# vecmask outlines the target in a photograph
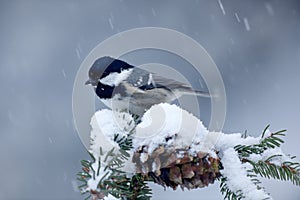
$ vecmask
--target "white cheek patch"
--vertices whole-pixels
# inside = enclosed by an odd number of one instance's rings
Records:
[[[127,69],[129,70],[124,70],[120,72],[122,73],[115,72],[111,73],[107,76],[101,79],[100,80],[101,83],[107,85],[113,86],[117,86],[130,75],[133,69]]]

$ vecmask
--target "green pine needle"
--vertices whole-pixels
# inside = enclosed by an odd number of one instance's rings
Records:
[[[257,176],[258,175],[269,179],[272,178],[285,181],[291,181],[294,185],[300,186],[300,164],[297,162],[293,162],[289,161],[283,163],[279,166],[272,163],[272,159],[273,160],[283,155],[273,155],[266,159],[255,162],[250,160],[249,158],[251,154],[262,154],[265,150],[274,148],[279,147],[284,143],[284,139],[279,138],[285,136],[286,130],[281,130],[277,132],[273,133],[269,136],[265,137],[266,132],[270,126],[269,124],[263,131],[261,137],[262,139],[259,144],[249,145],[238,145],[234,147],[235,151],[239,154],[240,159],[243,163],[247,162],[252,165],[253,169],[247,171],[247,176],[251,178],[251,180],[257,187],[257,189],[263,189],[260,185],[261,183]],[[229,189],[226,183],[227,179],[223,177],[220,184],[221,192],[224,196],[224,199],[234,200],[243,198],[242,194],[238,193],[239,192],[235,193]],[[291,160],[296,157],[290,156]],[[242,135],[243,139],[246,134]]]

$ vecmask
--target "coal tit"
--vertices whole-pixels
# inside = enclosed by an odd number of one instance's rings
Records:
[[[165,102],[170,103],[184,94],[194,94],[199,96],[210,97],[209,93],[194,90],[188,85],[171,79],[165,78],[156,74],[131,65],[121,60],[106,56],[100,58],[95,61],[89,70],[88,74],[89,78],[85,84],[89,84],[93,86],[97,95],[102,101],[105,104],[113,110],[126,110],[132,114],[140,116],[153,105]]]

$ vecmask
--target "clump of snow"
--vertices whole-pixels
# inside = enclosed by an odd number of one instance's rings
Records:
[[[208,131],[199,119],[198,119],[190,113],[186,111],[175,105],[171,105],[166,103],[162,103],[157,105],[152,106],[144,115],[142,119],[140,124],[137,125],[136,130],[133,141],[133,147],[136,149],[144,145],[148,146],[148,153],[150,154],[160,145],[170,146],[174,146],[177,148],[185,148],[192,147],[190,152],[198,152],[201,145],[208,133]],[[192,146],[193,143],[199,144]]]
[[[119,149],[118,144],[112,140],[117,133],[121,137],[126,136],[135,128],[135,132],[133,135],[133,148],[131,154],[142,146],[147,146],[147,154],[141,154],[141,160],[148,160],[144,157],[149,155],[162,144],[165,148],[172,147],[189,149],[191,154],[199,152],[207,152],[213,157],[217,157],[216,152],[220,152],[221,157],[224,151],[237,145],[251,145],[260,143],[261,140],[271,135],[270,131],[266,130],[263,138],[259,137],[249,137],[243,138],[240,133],[226,134],[219,132],[209,132],[200,120],[188,112],[175,105],[171,105],[166,103],[163,103],[153,106],[146,112],[142,118],[140,123],[136,125],[131,115],[124,112],[113,111],[106,109],[101,110],[95,113],[91,120],[92,131],[91,134],[91,151],[95,157],[100,157],[100,146],[105,154],[113,148]],[[273,155],[282,155],[270,160],[275,164],[281,164],[286,161],[290,161],[289,157],[284,154],[280,148],[268,149],[261,155],[253,154],[249,159],[256,162],[259,160],[265,160]],[[134,167],[127,163],[126,171],[132,172]]]
[[[250,145],[259,143],[260,139],[261,138],[252,137],[242,138],[240,133],[226,134],[218,132],[210,132],[208,136],[208,140],[214,145],[214,149],[218,151],[222,151],[228,149],[228,148],[232,148],[239,144],[242,145]]]
[[[163,103],[153,106],[146,112],[141,120],[141,123],[136,126],[133,142],[133,148],[137,149],[143,145],[148,147],[148,153],[150,154],[161,145],[163,145],[167,148],[173,146],[179,149],[182,148],[189,148],[191,154],[202,151],[210,154],[210,156],[216,157],[215,151],[221,152],[229,148],[232,148],[239,144],[242,145],[249,145],[258,144],[263,139],[270,136],[271,133],[268,129],[265,134],[264,138],[258,137],[249,137],[243,138],[241,133],[225,134],[221,132],[209,132],[200,120],[190,113],[175,105],[171,105],[166,103]]]
[[[100,157],[100,146],[105,154],[113,148],[117,150],[120,149],[118,145],[114,140],[114,136],[118,134],[120,137],[127,136],[129,132],[134,128],[134,122],[132,117],[130,114],[123,112],[117,112],[106,109],[102,109],[104,110],[97,111],[94,115],[91,120],[92,131],[91,132],[91,143],[90,147],[91,151],[95,157]]]
[[[102,171],[106,165],[112,158],[110,158],[105,161],[104,160],[106,153],[113,149],[115,154],[119,154],[119,150],[120,148],[117,142],[114,141],[115,135],[119,135],[119,138],[126,136],[132,131],[135,126],[135,123],[132,116],[125,112],[111,111],[113,110],[104,109],[96,112],[93,116],[91,120],[91,125],[92,129],[91,134],[91,138],[90,151],[94,156],[96,160],[92,167],[94,169],[98,169],[98,161],[100,158],[101,164],[100,171],[99,175],[94,178],[96,179],[91,178],[88,182],[88,189],[96,189],[99,182],[102,178],[107,172]],[[135,171],[135,165],[131,162],[131,158],[125,162],[122,171],[126,172],[128,177],[132,176]],[[128,152],[132,158],[133,151]],[[100,147],[101,147],[103,155],[100,155]]]
[[[284,154],[281,148],[277,147],[269,149],[265,150],[262,154],[251,154],[248,159],[255,162],[261,161],[265,161],[272,156],[277,155],[268,161],[278,166],[280,166],[285,162],[290,161],[288,162],[292,162],[292,159],[288,156]]]
[[[119,135],[119,137],[127,136],[129,132],[133,129],[134,125],[133,119],[131,115],[127,113],[123,112],[116,112],[106,109],[102,109],[104,110],[97,111],[93,116],[91,120],[92,131],[91,132],[91,138],[90,151],[94,156],[96,160],[92,165],[92,167],[96,172],[99,166],[98,163],[99,159],[100,159],[101,168],[100,166],[99,174],[94,177],[91,170],[90,175],[93,177],[88,180],[87,186],[88,184],[87,190],[96,190],[99,182],[104,176],[107,177],[112,173],[108,170],[104,171],[104,169],[111,158],[104,160],[106,153],[113,149],[114,149],[114,153],[119,153],[118,151],[120,148],[117,142],[114,141],[115,135]],[[132,162],[126,162],[123,170],[129,173],[132,173],[136,170]],[[100,154],[100,147],[101,147],[103,155]]]
[[[259,191],[256,186],[247,175],[247,165],[243,165],[240,160],[236,151],[232,148],[228,148],[223,152],[223,156],[221,160],[222,164],[224,168],[221,172],[223,176],[227,178],[227,184],[230,189],[231,190],[236,193],[241,192],[245,197],[245,199],[251,200],[264,199],[268,198],[270,199],[272,198],[261,189]]]

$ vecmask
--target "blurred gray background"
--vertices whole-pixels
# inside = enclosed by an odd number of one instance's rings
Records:
[[[124,0],[114,1],[103,0],[91,1],[40,1],[28,0],[24,1],[0,0],[0,88],[1,92],[0,133],[0,199],[84,199],[76,189],[76,174],[80,169],[80,159],[88,159],[88,155],[74,128],[72,116],[72,92],[75,75],[82,61],[97,44],[116,33],[136,27],[156,26],[174,29],[188,35],[204,46],[219,68],[224,81],[227,97],[227,116],[223,132],[243,132],[247,130],[250,135],[258,136],[267,124],[271,124],[271,130],[288,129],[283,148],[285,152],[300,156],[299,142],[300,136],[299,128],[300,112],[300,5],[300,1],[259,0],[255,1],[237,0],[223,0],[223,11],[218,0],[194,1],[131,1]],[[198,199],[221,200],[218,183],[207,188],[186,192],[168,190],[165,193],[161,187],[154,186],[154,199],[183,199],[187,200]],[[288,182],[264,180],[265,188],[277,199],[295,200],[300,198],[300,189]],[[131,54],[127,60],[134,64],[160,61],[156,53],[151,53],[151,60],[146,53]],[[159,58],[165,64],[174,65],[178,68],[184,68],[165,55]],[[203,121],[207,124],[209,117],[209,109],[203,113]],[[201,85],[195,81],[195,88]]]

